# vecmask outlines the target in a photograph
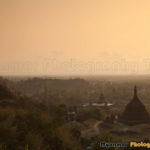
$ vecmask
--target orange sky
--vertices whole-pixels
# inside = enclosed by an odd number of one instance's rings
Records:
[[[0,66],[0,75],[36,75],[75,74],[141,74],[150,73],[150,0],[12,0],[0,0],[0,49],[1,53]]]

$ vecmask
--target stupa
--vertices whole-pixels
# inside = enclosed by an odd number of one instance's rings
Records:
[[[134,90],[134,94],[133,98],[130,103],[126,106],[125,110],[119,118],[119,122],[129,125],[135,125],[145,123],[149,123],[150,121],[150,117],[144,105],[139,99],[137,95],[137,89],[135,85]]]
[[[102,92],[98,100],[98,103],[106,103],[106,99],[103,94]]]

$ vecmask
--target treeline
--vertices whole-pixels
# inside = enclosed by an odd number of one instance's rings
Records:
[[[1,148],[5,148],[5,150],[24,150],[27,145],[29,150],[79,150],[81,149],[80,145],[76,139],[73,135],[70,130],[64,130],[64,126],[67,122],[67,110],[65,105],[51,105],[47,103],[41,103],[33,101],[27,97],[18,97],[14,94],[9,91],[4,85],[0,85],[0,91],[1,89],[0,96],[0,144]],[[4,102],[6,100],[8,105],[3,106],[1,102]],[[12,100],[14,104],[12,107]]]
[[[13,81],[2,78],[0,78],[0,83],[7,85],[13,92],[19,95],[24,95],[32,98],[35,100],[44,101],[48,101],[56,104],[57,103],[63,103],[69,105],[79,105],[86,102],[89,96],[88,95],[89,91],[91,91],[91,87],[89,83],[83,79],[50,79],[34,78],[25,80]]]
[[[27,91],[27,90],[29,91],[33,89],[36,91],[38,90],[39,91],[42,89],[46,89],[46,88],[50,90],[73,90],[77,89],[79,90],[84,89],[89,87],[89,83],[86,81],[82,79],[48,79],[36,78],[32,78],[32,79],[17,81],[19,82],[14,82],[14,84],[10,83],[12,84],[9,83],[9,86],[13,86],[11,87],[14,88],[19,89],[23,91]]]

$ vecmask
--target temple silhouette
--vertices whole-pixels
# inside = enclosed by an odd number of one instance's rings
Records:
[[[103,94],[102,92],[99,98],[98,103],[106,103],[106,99]]]
[[[122,114],[118,119],[119,119],[119,122],[129,125],[135,125],[145,123],[149,123],[150,121],[150,117],[144,105],[139,99],[137,95],[137,89],[135,85],[134,90],[134,94],[133,98],[129,104],[127,104],[127,105],[124,112]]]

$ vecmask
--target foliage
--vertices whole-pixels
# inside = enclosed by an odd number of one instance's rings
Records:
[[[13,93],[9,91],[9,89],[5,86],[1,84],[0,85],[0,99],[10,99],[14,98],[14,97]]]
[[[88,107],[84,108],[81,108],[78,113],[77,116],[77,120],[80,121],[84,121],[89,119],[93,119],[102,120],[105,118],[105,114],[100,108],[94,107]]]
[[[65,107],[61,105],[51,105],[38,102],[34,102],[30,99],[25,97],[19,97],[13,101],[16,101],[16,107],[10,107],[9,105],[2,108],[0,105],[0,145],[4,145],[6,146],[6,150],[24,150],[26,145],[28,145],[28,149],[31,150],[80,150],[80,146],[77,141],[74,137],[74,141],[71,140],[72,134],[69,130],[64,131],[63,129],[63,125],[67,122],[67,116],[66,118],[67,112],[66,107]],[[76,133],[75,136],[77,135]]]

